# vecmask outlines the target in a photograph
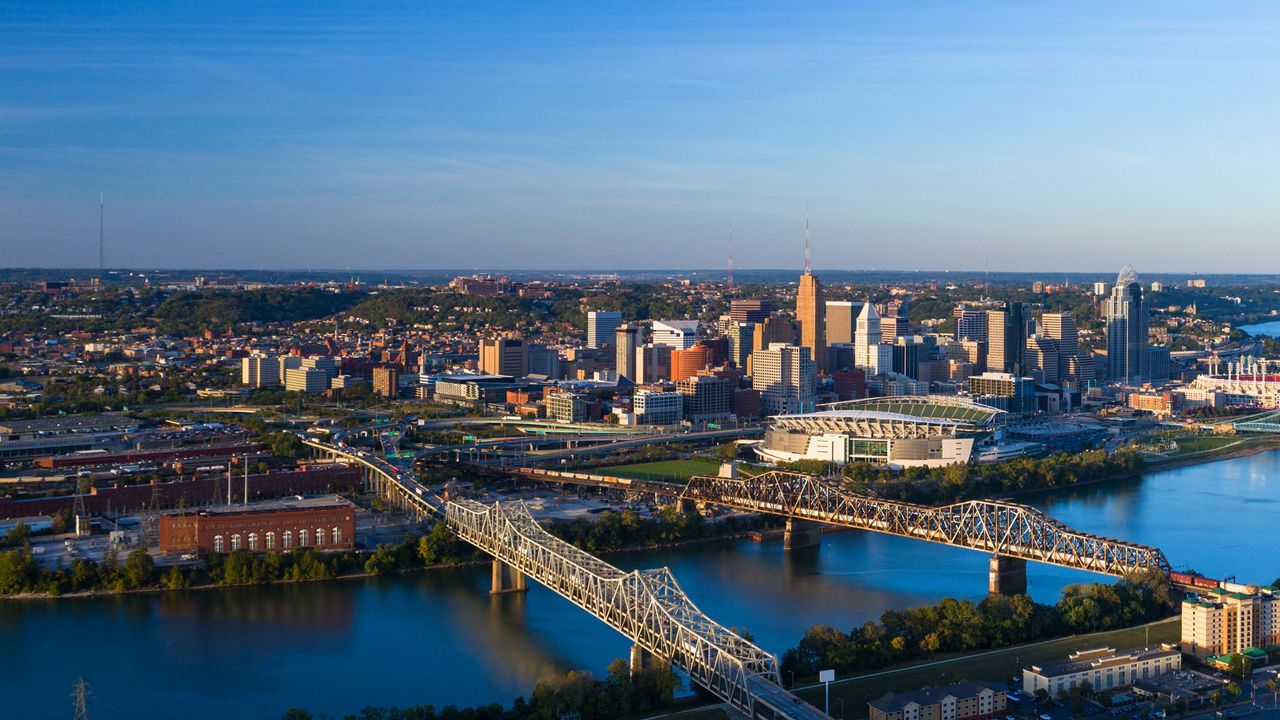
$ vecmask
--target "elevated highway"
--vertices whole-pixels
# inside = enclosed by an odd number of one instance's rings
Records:
[[[642,664],[645,654],[678,668],[746,716],[763,720],[830,720],[828,716],[781,687],[777,658],[709,617],[691,602],[668,569],[623,571],[555,537],[541,527],[521,502],[486,505],[467,499],[442,499],[423,485],[409,469],[397,467],[373,453],[305,438],[303,442],[319,454],[362,467],[368,487],[421,516],[441,517],[460,538],[494,557],[494,592],[523,589],[523,578],[527,575],[608,624],[633,642],[632,667]]]

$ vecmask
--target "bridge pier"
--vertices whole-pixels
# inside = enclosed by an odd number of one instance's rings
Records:
[[[629,667],[629,673],[633,676],[644,670],[664,668],[669,668],[671,664],[662,659],[639,646],[633,644],[630,650]]]
[[[1027,582],[1026,559],[997,555],[991,555],[989,566],[989,593],[993,594],[1010,595],[1027,594]]]
[[[527,590],[524,574],[517,569],[495,558],[492,562],[492,571],[491,594],[498,594],[512,592],[523,592]]]
[[[679,498],[677,502],[677,510],[682,513],[692,513],[697,512],[697,502],[688,498]]]
[[[793,519],[787,519],[784,535],[784,551],[794,550],[821,545],[821,524],[812,521]]]

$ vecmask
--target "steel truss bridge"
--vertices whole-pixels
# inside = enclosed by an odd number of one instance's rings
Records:
[[[777,515],[797,520],[868,530],[983,551],[999,556],[1045,563],[1116,576],[1152,569],[1167,574],[1173,569],[1161,550],[1157,548],[1078,531],[1029,506],[999,501],[967,501],[939,507],[889,500],[849,492],[830,480],[798,473],[775,471],[744,479],[695,476],[685,485],[523,467],[517,474],[530,479],[648,493],[693,502]]]
[[[1259,432],[1280,433],[1280,410],[1255,415],[1233,422],[1232,426],[1238,431],[1247,432]]]
[[[551,535],[539,525],[522,502],[483,504],[467,499],[441,499],[422,485],[409,469],[397,467],[372,453],[304,438],[304,443],[320,454],[362,467],[367,487],[420,516],[442,517],[460,538],[495,558],[495,582],[505,569],[518,577],[525,574],[598,618],[634,642],[637,648],[679,669],[749,718],[829,720],[828,716],[781,688],[777,658],[708,617],[690,601],[667,568],[625,572]]]

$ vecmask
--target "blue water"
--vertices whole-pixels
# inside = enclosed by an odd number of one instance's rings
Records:
[[[1280,321],[1274,321],[1270,322],[1241,326],[1238,328],[1252,336],[1264,335],[1272,337],[1280,337]]]
[[[291,705],[338,716],[367,705],[504,703],[529,692],[539,677],[577,667],[602,673],[610,660],[627,655],[628,641],[582,611],[534,583],[526,595],[488,596],[488,566],[398,576],[311,584],[89,599],[0,603],[0,717],[66,718],[71,684],[82,675],[91,686],[93,718],[182,717],[186,720],[257,718],[276,720]],[[986,593],[987,556],[980,553],[872,533],[846,532],[826,536],[820,549],[784,554],[780,544],[743,541],[613,556],[610,561],[626,569],[669,565],[694,603],[724,624],[748,629],[765,648],[778,653],[795,644],[808,626],[820,622],[847,629],[890,609],[931,602],[947,595],[978,600]],[[1126,483],[1082,488],[1034,499],[1046,511],[1078,529],[1158,545],[1174,565],[1216,576],[1235,574],[1243,581],[1269,582],[1280,575],[1274,528],[1280,504],[1280,452],[1155,473]],[[1052,601],[1067,583],[1103,579],[1088,573],[1030,564],[1030,591],[1040,601]]]

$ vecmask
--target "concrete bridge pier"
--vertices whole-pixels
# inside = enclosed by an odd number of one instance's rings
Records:
[[[1027,581],[1026,560],[997,554],[990,557],[989,572],[989,592],[993,594],[1012,595],[1023,594],[1027,593]]]
[[[787,519],[784,535],[784,551],[788,551],[821,545],[821,524],[813,521],[793,519]]]
[[[491,594],[498,594],[512,592],[523,592],[527,590],[525,576],[517,569],[495,558],[492,562],[492,575]]]
[[[697,505],[696,501],[688,498],[679,498],[677,502],[677,510],[682,513],[690,513],[697,512]]]
[[[632,676],[644,670],[663,668],[670,668],[670,663],[642,648],[641,646],[633,644],[630,651],[629,666],[629,671]]]

